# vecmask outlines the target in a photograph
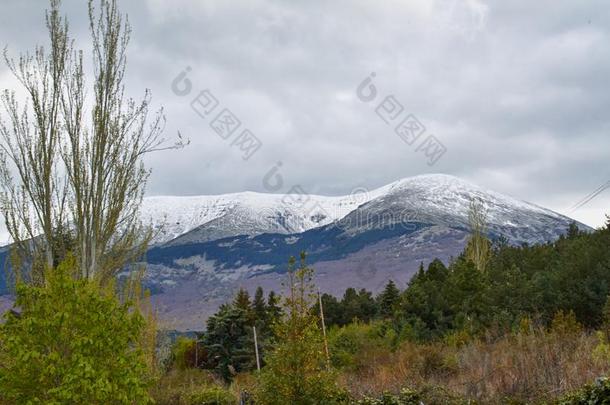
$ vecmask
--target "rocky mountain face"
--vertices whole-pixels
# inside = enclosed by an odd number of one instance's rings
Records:
[[[316,282],[322,291],[341,295],[346,287],[366,288],[377,292],[391,279],[404,286],[422,263],[426,264],[435,258],[448,262],[463,250],[469,234],[468,215],[471,201],[476,200],[487,214],[489,237],[493,239],[503,237],[511,243],[542,243],[556,239],[565,232],[572,220],[547,209],[472,185],[455,177],[443,175],[426,175],[404,179],[375,190],[342,197],[261,194],[248,192],[216,196],[172,197],[150,197],[145,200],[141,217],[158,231],[146,258],[147,266],[146,284],[154,294],[153,298],[166,327],[184,330],[203,328],[205,319],[242,287],[253,291],[259,284],[266,290],[282,290],[288,257],[304,251],[308,252],[308,261],[316,270]],[[583,229],[590,229],[582,224],[578,224]]]

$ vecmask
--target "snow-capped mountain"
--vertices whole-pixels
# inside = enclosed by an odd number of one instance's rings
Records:
[[[479,200],[488,215],[490,233],[501,233],[511,241],[533,243],[549,240],[559,236],[571,220],[550,210],[471,184],[453,176],[435,174],[407,178],[367,192],[360,190],[355,194],[335,197],[291,194],[286,195],[246,192],[213,196],[192,196],[188,197],[162,196],[145,198],[141,212],[142,220],[153,225],[155,231],[154,246],[168,243],[172,245],[199,243],[241,235],[255,236],[266,233],[295,234],[334,223],[353,232],[377,225],[381,222],[422,222],[453,227],[467,228],[469,207],[473,199]]]
[[[492,236],[502,236],[514,243],[541,243],[558,238],[566,229],[573,220],[548,209],[499,193],[479,187],[453,176],[436,174],[418,176],[397,181],[376,192],[377,197],[372,199],[338,222],[351,232],[357,232],[379,225],[380,220],[386,224],[392,220],[396,223],[405,222],[419,222],[469,230],[469,214],[471,203],[476,200],[486,214],[488,233]],[[581,229],[586,230],[591,229],[583,224],[578,224]]]
[[[361,204],[384,193],[385,187],[371,192],[360,192],[345,196],[332,197],[316,195],[286,194],[270,194],[251,192],[245,192],[212,196],[157,196],[145,198],[141,209],[141,218],[144,223],[152,225],[155,230],[154,245],[169,242],[174,243],[186,243],[201,242],[239,235],[256,235],[264,233],[279,233],[286,234],[302,232],[331,223],[342,218]]]

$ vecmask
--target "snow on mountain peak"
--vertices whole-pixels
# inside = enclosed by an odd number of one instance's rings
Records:
[[[490,226],[513,226],[518,234],[526,234],[531,238],[527,227],[539,229],[547,223],[568,223],[569,219],[549,210],[475,185],[454,176],[442,174],[427,174],[402,179],[371,191],[344,196],[331,196],[245,192],[206,196],[166,196],[148,197],[144,199],[141,214],[143,222],[152,224],[157,231],[153,243],[158,245],[180,237],[180,243],[204,241],[239,235],[254,235],[264,233],[298,233],[329,224],[342,219],[362,205],[361,211],[371,213],[408,208],[415,210],[420,220],[450,226],[466,227],[470,202],[477,198],[487,211]],[[555,235],[559,230],[553,229],[550,234]]]

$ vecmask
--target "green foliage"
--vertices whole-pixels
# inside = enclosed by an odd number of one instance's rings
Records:
[[[486,235],[487,229],[487,213],[481,201],[477,200],[472,200],[470,204],[469,216],[470,232],[471,234],[466,247],[464,254],[467,259],[474,264],[478,271],[485,272],[489,261],[491,249],[491,244]]]
[[[605,405],[610,404],[610,379],[606,378],[600,378],[593,384],[585,387],[573,393],[567,395],[558,401],[557,400],[557,405]]]
[[[292,257],[289,263],[288,279],[289,295],[285,300],[285,316],[276,326],[277,343],[273,351],[266,358],[267,364],[260,374],[256,398],[258,402],[270,405],[282,405],[287,404],[300,405],[337,403],[341,395],[336,385],[334,374],[327,369],[319,317],[310,310],[315,301],[314,287],[312,282],[313,270],[305,265],[305,255],[302,254],[299,268],[294,270],[295,261]]]
[[[81,403],[85,404],[120,403],[128,404],[149,403],[147,370],[144,355],[138,344],[145,323],[143,317],[129,305],[118,302],[112,291],[101,290],[97,284],[86,280],[75,280],[72,276],[76,270],[74,259],[68,258],[54,272],[49,272],[44,286],[17,285],[16,305],[21,314],[7,313],[5,323],[0,326],[0,337],[2,356],[8,360],[0,365],[0,393],[8,402],[23,403]]]
[[[576,320],[576,316],[572,310],[566,312],[562,310],[557,312],[552,320],[550,328],[550,332],[554,334],[561,335],[574,335],[580,333],[583,329],[581,324]]]
[[[421,395],[417,392],[413,390],[407,389],[403,389],[398,395],[394,395],[390,393],[385,393],[379,398],[365,398],[357,402],[358,405],[419,405],[422,401]]]
[[[379,398],[373,398],[367,397],[356,402],[357,405],[420,405],[426,403],[435,404],[464,405],[472,403],[472,402],[456,396],[438,387],[425,387],[421,390],[403,389],[397,394],[385,393]]]
[[[195,339],[193,339],[182,336],[177,339],[172,348],[172,352],[171,354],[173,367],[182,370],[199,367],[203,365],[207,360],[207,349],[200,344],[197,344]]]
[[[278,320],[282,317],[283,313],[283,309],[281,307],[280,302],[280,298],[276,295],[274,291],[270,291],[267,300],[266,313],[267,311],[267,323],[271,326]]]
[[[266,321],[267,319],[267,306],[265,301],[263,288],[259,286],[256,290],[253,302],[252,303],[252,309],[256,318],[256,319]]]
[[[343,369],[349,369],[356,370],[366,365],[368,359],[368,355],[380,352],[388,352],[392,346],[392,336],[388,336],[387,330],[379,320],[378,322],[366,324],[358,322],[350,324],[340,328],[332,328],[329,334],[329,344],[332,363],[334,366]]]
[[[377,304],[374,299],[371,292],[361,289],[357,292],[354,288],[347,288],[341,300],[337,300],[334,296],[327,294],[322,294],[322,299],[326,324],[329,326],[338,325],[346,325],[354,321],[368,322],[377,316],[378,309]]]
[[[203,340],[208,354],[206,367],[214,370],[228,382],[238,372],[254,369],[256,362],[253,335],[249,313],[240,308],[229,305],[225,305],[220,308],[219,312],[209,318],[207,322],[207,329]]]
[[[240,289],[230,304],[226,304],[220,307],[219,311],[208,319],[206,331],[203,337],[205,356],[203,367],[214,370],[226,381],[230,381],[237,373],[251,371],[256,368],[256,362],[253,331],[252,327],[256,325],[259,354],[262,365],[264,365],[264,357],[275,336],[273,326],[282,315],[282,310],[279,304],[279,297],[271,290],[266,303],[264,297],[264,291],[259,287],[256,291],[254,300],[250,301],[250,297],[245,289]]]
[[[184,402],[189,405],[234,405],[238,403],[237,398],[229,391],[217,385],[216,386],[204,387],[197,389],[194,391],[187,394]]]
[[[249,322],[253,322],[254,315],[252,305],[248,291],[242,288],[238,292],[234,298],[233,305],[234,308],[242,310],[248,319]]]
[[[550,325],[557,313],[563,329],[580,330],[579,324],[585,327],[597,327],[602,324],[610,283],[610,232],[601,229],[591,234],[573,230],[570,237],[564,237],[554,243],[534,246],[511,246],[500,241],[494,244],[485,272],[477,271],[475,264],[464,255],[457,258],[446,270],[441,262],[432,262],[425,271],[422,267],[402,294],[401,311],[393,316],[394,323],[402,328],[400,334],[405,338],[429,341],[460,330],[473,337],[493,326],[505,331],[518,329],[520,321],[525,317]],[[554,329],[559,332],[557,324]]]

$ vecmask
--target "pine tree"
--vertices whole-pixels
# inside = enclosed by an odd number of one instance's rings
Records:
[[[245,311],[249,311],[251,307],[251,303],[250,296],[248,292],[248,291],[243,288],[240,288],[240,289],[234,298],[233,305],[237,308],[241,309]]]
[[[271,325],[278,321],[281,317],[283,313],[283,310],[280,304],[280,299],[274,291],[270,291],[268,295],[266,311],[269,324]]]
[[[580,231],[576,223],[577,222],[572,221],[569,226],[567,231],[567,235],[568,239],[572,239],[575,238],[580,235]]]
[[[389,318],[393,316],[398,306],[400,298],[400,292],[393,281],[391,279],[385,287],[383,291],[378,298],[379,302],[380,314],[385,318]]]
[[[236,373],[255,369],[255,357],[252,328],[246,312],[242,309],[232,305],[223,305],[217,313],[208,318],[206,332],[204,338],[204,344],[207,350],[208,358],[207,367],[215,370],[226,381],[230,381]]]
[[[253,302],[252,303],[252,309],[257,320],[262,321],[267,321],[267,306],[265,301],[263,288],[259,286],[256,290]]]

